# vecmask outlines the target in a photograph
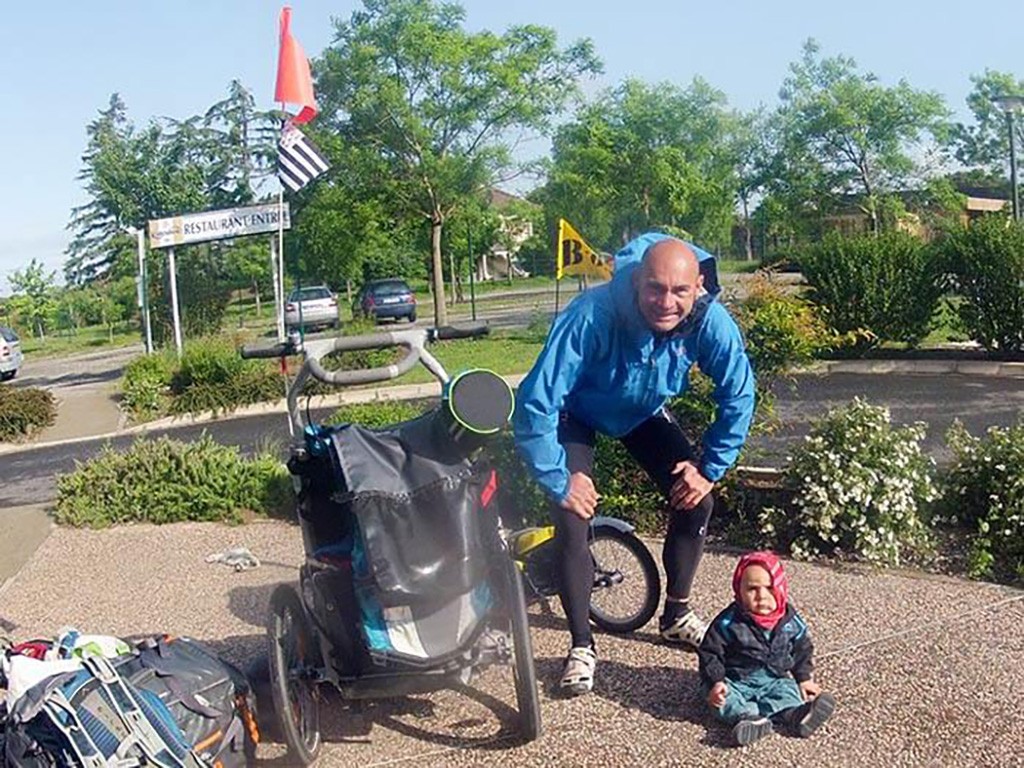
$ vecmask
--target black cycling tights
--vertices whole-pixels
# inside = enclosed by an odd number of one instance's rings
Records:
[[[589,522],[559,507],[555,507],[554,518],[562,555],[560,559],[561,599],[567,618],[574,648],[590,646],[592,641],[588,614],[593,573],[588,544]],[[669,511],[669,522],[662,556],[668,582],[667,596],[687,600],[702,555],[708,522],[714,505],[713,494],[709,494],[691,511]],[[670,472],[677,462],[692,459],[692,449],[679,427],[665,411],[649,419],[621,439],[623,445],[652,478],[667,499],[674,477]],[[591,476],[593,464],[593,432],[564,414],[559,427],[559,439],[566,451],[568,472],[583,472]]]

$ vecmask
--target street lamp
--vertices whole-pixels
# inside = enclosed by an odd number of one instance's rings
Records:
[[[137,240],[138,276],[138,287],[139,303],[145,336],[145,352],[150,355],[153,351],[153,344],[150,318],[147,294],[148,290],[145,262],[144,230],[126,224],[122,229],[130,235],[136,236]]]
[[[1021,218],[1020,202],[1017,176],[1016,149],[1016,131],[1015,118],[1017,113],[1024,109],[1024,96],[1008,95],[999,95],[992,100],[1006,115],[1009,135],[1010,151],[1010,174],[1013,219],[1018,222]]]

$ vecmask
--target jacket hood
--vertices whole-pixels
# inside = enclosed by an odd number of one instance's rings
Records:
[[[679,239],[662,233],[650,232],[639,236],[625,245],[614,255],[614,273],[610,288],[616,313],[633,333],[650,332],[636,305],[636,297],[632,281],[634,272],[639,266],[646,251],[657,242],[668,239]],[[696,254],[700,271],[704,279],[704,293],[698,297],[689,316],[672,331],[672,335],[688,336],[699,326],[711,303],[717,300],[721,290],[718,280],[716,259],[713,255],[690,242],[680,240]]]

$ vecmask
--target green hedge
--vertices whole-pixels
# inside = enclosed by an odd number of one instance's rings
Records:
[[[233,340],[211,337],[191,341],[180,360],[170,353],[156,354],[136,358],[127,365],[121,382],[122,406],[135,421],[146,421],[170,414],[177,415],[210,411],[230,411],[244,405],[281,399],[285,392],[277,361],[241,359]]]
[[[55,400],[49,390],[0,385],[0,442],[10,442],[28,437],[37,431],[54,423],[57,415]]]
[[[164,437],[156,440],[137,439],[127,451],[118,451],[108,446],[96,457],[78,465],[73,472],[57,477],[58,494],[55,517],[58,523],[76,526],[99,527],[132,522],[167,523],[186,521],[217,521],[240,522],[246,513],[273,514],[290,506],[291,486],[286,469],[276,457],[268,455],[245,458],[236,448],[220,445],[205,435],[196,442],[184,443]]]
[[[174,414],[198,413],[205,411],[229,411],[247,404],[282,399],[285,393],[283,380],[273,361],[241,359],[234,342],[216,337],[194,341],[187,347],[171,380],[170,386],[173,397],[169,411]]]
[[[966,228],[950,235],[942,245],[948,270],[952,277],[954,290],[963,299],[956,304],[956,312],[962,329],[987,350],[1018,353],[1024,351],[1024,223],[1011,223],[1002,215],[985,217]]]
[[[800,269],[811,287],[811,298],[824,309],[827,322],[839,335],[858,334],[859,348],[867,348],[885,342],[902,342],[915,346],[928,334],[945,287],[941,258],[937,249],[925,244],[918,238],[904,232],[890,232],[878,236],[870,235],[846,237],[833,233],[799,254]]]

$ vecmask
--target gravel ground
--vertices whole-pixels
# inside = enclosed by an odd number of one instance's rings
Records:
[[[818,678],[840,701],[835,718],[807,741],[778,734],[742,750],[726,747],[727,732],[710,721],[697,692],[696,657],[658,643],[653,626],[629,637],[598,636],[599,667],[594,694],[576,700],[559,699],[552,690],[568,640],[562,615],[533,608],[531,618],[545,732],[534,744],[518,744],[510,670],[495,667],[474,680],[471,689],[351,705],[329,692],[324,703],[323,732],[326,742],[320,765],[531,766],[553,765],[976,766],[1020,764],[1024,743],[1017,693],[1024,688],[1024,593],[1001,587],[934,576],[790,563],[792,595],[810,624],[817,648]],[[274,584],[294,579],[302,555],[299,529],[281,522],[261,522],[239,527],[204,524],[123,527],[99,532],[58,528],[0,594],[0,630],[17,639],[52,634],[68,623],[85,631],[134,636],[163,632],[198,637],[246,667],[263,652],[265,609]],[[708,553],[698,578],[697,593],[708,618],[728,602],[733,555]],[[258,569],[237,573],[222,565],[204,563],[205,556],[244,544],[263,561]],[[267,740],[259,749],[262,761],[284,766],[282,747]]]

